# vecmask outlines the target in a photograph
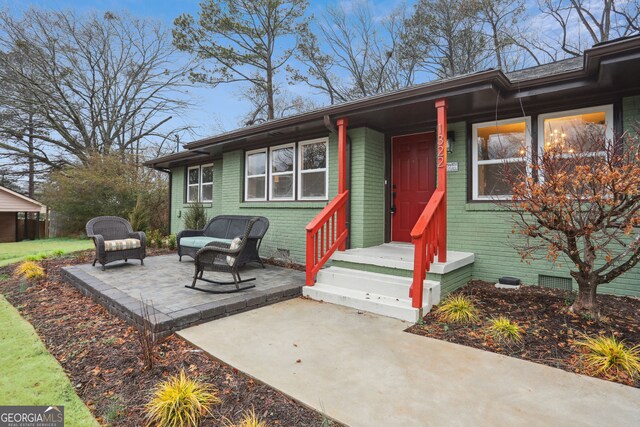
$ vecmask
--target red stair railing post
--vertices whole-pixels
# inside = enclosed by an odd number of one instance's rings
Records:
[[[425,251],[426,247],[424,233],[420,238],[414,241],[415,248],[414,251],[414,263],[413,282],[412,282],[410,295],[412,299],[412,308],[422,308],[423,292],[423,275],[426,270],[426,255]]]
[[[440,204],[436,213],[439,216],[438,221],[438,239],[439,243],[438,250],[438,262],[446,262],[447,248],[447,203],[446,199],[447,183],[447,100],[443,98],[437,100],[435,104],[437,111],[437,151],[438,157],[437,161],[438,175],[438,189],[444,192],[444,197]]]
[[[307,286],[313,286],[315,282],[314,278],[313,269],[313,265],[315,264],[314,249],[314,238],[312,230],[306,230],[306,279],[305,281]]]
[[[348,121],[345,117],[337,120],[338,134],[338,193],[341,194],[345,193],[347,189],[346,176],[346,156],[347,134],[347,129]],[[347,204],[346,204],[338,210],[338,236],[346,229],[346,208]],[[346,248],[346,241],[343,241],[338,248],[339,251],[344,251]]]

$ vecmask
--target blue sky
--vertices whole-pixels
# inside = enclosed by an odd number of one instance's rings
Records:
[[[170,28],[175,17],[183,13],[197,15],[199,8],[199,0],[24,0],[18,3],[14,0],[0,0],[0,6],[18,14],[31,7],[60,10],[71,9],[81,14],[92,11],[126,11],[138,17],[145,17],[160,21]],[[241,118],[248,108],[245,102],[237,95],[243,88],[237,85],[222,85],[216,88],[197,86],[189,89],[188,96],[194,105],[190,108],[185,116],[177,120],[194,125],[194,139],[234,129],[238,127]],[[308,12],[319,15],[327,5],[340,3],[348,6],[351,0],[311,0]],[[325,100],[316,96],[305,85],[287,86],[286,89],[293,94],[311,97],[316,103],[323,104]],[[386,1],[372,1],[376,15],[383,16],[402,0],[388,0]]]
[[[106,11],[127,12],[135,16],[149,18],[160,21],[168,28],[172,27],[174,18],[183,13],[188,13],[197,16],[200,0],[20,0],[0,0],[0,6],[15,14],[19,14],[31,7],[59,10],[74,10],[79,14],[95,11],[102,12]],[[234,129],[238,127],[241,119],[250,107],[239,96],[244,87],[240,85],[221,85],[216,88],[199,85],[189,89],[187,96],[193,105],[183,117],[176,118],[179,124],[189,124],[195,127],[191,139],[196,139]],[[362,0],[310,0],[309,14],[320,16],[328,5],[341,5],[347,12],[352,4]],[[376,17],[383,18],[405,0],[368,0]],[[320,97],[303,84],[293,85],[284,85],[285,89],[293,95],[299,95],[312,99],[318,106],[328,102],[324,97]],[[545,31],[553,31],[549,26],[553,24],[539,15],[530,19],[530,24]],[[537,9],[536,0],[527,0],[528,9]],[[411,7],[416,0],[406,0],[407,5]],[[285,79],[282,71],[279,77],[281,82]]]

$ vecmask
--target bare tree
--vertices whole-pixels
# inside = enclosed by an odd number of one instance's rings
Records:
[[[567,261],[570,274],[578,283],[578,295],[572,307],[574,311],[587,311],[598,318],[599,312],[596,296],[598,286],[610,282],[640,264],[640,146],[637,134],[608,139],[603,125],[576,123],[553,133],[545,142],[545,151],[536,161],[528,158],[527,162],[540,179],[527,176],[525,168],[516,170],[507,163],[500,177],[513,188],[513,202],[502,206],[511,212],[514,220],[514,230],[523,240],[514,240],[514,245],[524,260],[542,256],[554,262]]]
[[[614,38],[627,36],[639,32],[640,4],[637,0],[618,2],[614,0],[539,0],[539,7],[542,13],[555,21],[560,28],[560,45],[563,52],[571,56],[580,56],[585,48]]]
[[[115,14],[77,16],[74,12],[58,12],[30,9],[19,19],[6,11],[0,12],[0,83],[4,89],[0,94],[0,108],[6,113],[22,118],[23,124],[16,127],[10,122],[0,122],[0,150],[46,165],[56,167],[79,160],[85,163],[93,153],[104,154],[130,152],[140,154],[145,144],[151,140],[184,131],[185,126],[171,126],[172,115],[180,114],[187,104],[179,98],[188,67],[176,67],[169,36],[158,24]],[[31,148],[27,149],[14,141],[28,142]],[[33,126],[32,119],[39,121],[37,126]]]
[[[329,7],[326,12],[319,20],[319,25],[313,30],[307,26],[300,32],[299,47],[296,53],[296,58],[306,66],[304,71],[292,71],[293,81],[307,83],[310,87],[327,95],[332,104],[383,92],[410,85],[414,82],[416,63],[415,56],[401,56],[398,48],[404,15],[404,9],[398,9],[383,19],[374,18],[370,2],[357,2],[352,10],[347,13],[343,6]]]
[[[420,0],[416,3],[413,15],[405,21],[406,33],[403,45],[410,49],[416,49],[416,46],[423,46],[424,55],[421,59],[420,65],[427,73],[443,78],[469,73],[484,68],[492,51],[487,49],[487,39],[480,29],[477,22],[477,3],[461,0]]]
[[[527,44],[518,23],[524,20],[526,11],[524,0],[475,0],[475,6],[480,24],[486,39],[491,41],[494,59],[497,67],[506,71],[510,71],[521,67],[524,60],[522,53],[527,53],[526,57],[532,55],[521,48]]]
[[[266,101],[266,120],[273,119],[276,115],[275,105],[276,83],[276,75],[289,61],[293,53],[294,47],[285,47],[289,38],[294,38],[304,21],[303,16],[307,6],[307,0],[228,0],[222,1],[206,0],[201,3],[201,7],[197,21],[193,16],[185,14],[175,19],[173,32],[174,44],[178,48],[195,56],[201,63],[199,68],[191,73],[191,80],[215,86],[224,83],[234,83],[243,82],[250,83],[253,93],[261,92],[260,98]],[[259,102],[256,109],[248,115],[260,116],[265,108]]]

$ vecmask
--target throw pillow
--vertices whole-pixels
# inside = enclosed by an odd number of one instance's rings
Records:
[[[230,250],[234,250],[239,248],[242,241],[241,237],[237,237],[232,240],[232,241],[230,245]],[[230,267],[234,267],[233,266],[235,262],[236,258],[235,256],[227,256],[227,262]]]

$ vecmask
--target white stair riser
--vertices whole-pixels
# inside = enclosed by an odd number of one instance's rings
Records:
[[[317,283],[325,283],[334,286],[339,286],[355,290],[388,296],[401,299],[409,298],[409,291],[412,281],[412,279],[376,273],[365,272],[349,269],[332,267],[320,271],[317,276]],[[424,293],[427,294],[428,290],[435,287],[439,287],[439,282],[429,280],[425,280],[424,285]],[[439,300],[439,292],[434,296]]]
[[[368,248],[360,248],[343,251],[336,251],[330,259],[334,260],[347,262],[358,264],[413,271],[414,267],[413,252],[413,246],[407,245],[385,244],[380,246]],[[437,257],[432,264],[429,271],[438,274],[444,274],[462,267],[473,263],[475,258],[474,254],[470,253],[453,251],[447,251],[447,257],[448,261],[444,263],[437,262]]]
[[[398,319],[413,323],[417,322],[420,318],[422,310],[412,308],[409,302],[406,308],[386,305],[379,303],[373,295],[370,299],[362,299],[323,291],[321,286],[303,287],[303,295],[319,301],[341,305],[368,312]]]
[[[358,277],[357,271],[353,270],[354,274],[338,274],[328,271],[326,272],[320,271],[317,276],[317,282],[325,283],[334,286],[339,286],[361,291],[391,296],[397,298],[408,298],[411,282],[403,283],[395,283],[392,281],[385,281],[373,279],[366,277]]]

